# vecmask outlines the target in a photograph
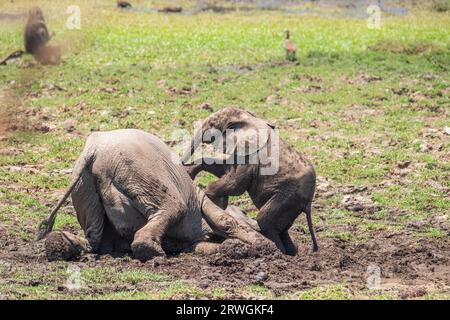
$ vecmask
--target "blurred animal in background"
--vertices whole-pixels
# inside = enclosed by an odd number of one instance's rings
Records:
[[[26,52],[33,55],[37,55],[41,49],[45,46],[53,35],[49,33],[46,25],[42,10],[38,7],[33,7],[29,12],[28,19],[25,27],[24,40],[25,48]]]
[[[286,59],[289,61],[295,61],[297,60],[296,55],[297,47],[290,39],[290,32],[289,30],[285,30],[286,37],[284,43],[284,48],[286,52]]]
[[[38,60],[41,64],[46,65],[57,65],[61,63],[61,48],[58,46],[44,46],[40,51],[38,58]]]
[[[21,50],[17,50],[7,56],[7,57],[0,61],[0,65],[6,65],[8,61],[21,57],[25,52],[33,55],[36,60],[42,64],[59,64],[61,61],[61,49],[56,46],[47,46],[47,44],[53,35],[55,34],[48,31],[41,8],[37,7],[33,7],[29,12],[25,27],[24,40],[25,51]]]
[[[29,12],[28,19],[25,28],[24,39],[25,51],[33,55],[37,61],[43,64],[59,64],[61,61],[61,49],[56,46],[47,46],[47,44],[54,35],[54,33],[48,31],[42,11],[39,7],[33,7]]]
[[[117,7],[121,9],[131,9],[132,7],[132,6],[129,2],[125,1],[122,1],[118,0],[117,3]]]

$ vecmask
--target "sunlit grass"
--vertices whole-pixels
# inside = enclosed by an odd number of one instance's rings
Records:
[[[27,241],[33,240],[35,227],[67,187],[70,179],[68,172],[82,150],[86,137],[91,131],[124,128],[139,128],[156,134],[169,142],[175,129],[191,130],[194,121],[207,117],[210,112],[197,107],[207,102],[215,111],[227,106],[238,106],[251,111],[275,124],[284,140],[311,160],[319,176],[325,177],[335,184],[367,185],[373,187],[369,197],[382,208],[373,213],[370,220],[338,207],[344,195],[340,193],[326,199],[316,199],[323,206],[313,215],[315,225],[323,229],[317,236],[352,242],[366,241],[372,234],[403,229],[409,223],[420,222],[435,216],[444,216],[450,208],[450,203],[444,189],[449,187],[448,141],[439,152],[422,153],[423,130],[431,128],[438,130],[450,126],[447,115],[450,105],[448,90],[450,79],[448,74],[450,23],[447,13],[413,10],[405,17],[383,15],[381,30],[369,30],[365,19],[339,18],[316,14],[299,15],[273,11],[243,11],[224,14],[164,15],[153,12],[128,12],[116,10],[112,1],[39,1],[45,13],[49,29],[57,33],[52,42],[63,47],[63,63],[59,66],[39,66],[25,67],[14,64],[0,67],[0,89],[13,93],[13,115],[10,121],[20,128],[1,145],[18,149],[17,154],[0,156],[0,221],[8,235]],[[107,284],[154,283],[162,286],[155,289],[94,294],[90,292],[71,293],[73,298],[134,299],[228,297],[227,289],[201,290],[192,285],[138,269],[127,271],[110,268],[95,268],[82,271],[89,285],[101,287]],[[43,277],[25,272],[16,276],[22,283],[14,287],[1,284],[0,288],[16,297],[47,298],[64,296],[55,289],[66,274],[43,279],[46,284],[28,288],[26,282]],[[0,24],[0,57],[22,47],[23,20],[2,20]],[[358,297],[343,284],[303,291],[294,298],[307,299],[325,298],[346,299]],[[298,48],[298,63],[284,63],[283,32],[287,28]],[[69,207],[63,207],[56,221],[55,229],[79,229],[77,219]],[[81,11],[81,30],[68,30],[65,26],[67,5],[79,4]],[[426,224],[421,230],[412,230],[416,236],[444,241],[447,231]],[[30,6],[29,0],[2,1],[2,10],[9,13],[20,13]],[[242,294],[266,298],[274,295],[265,286],[240,287]],[[399,161],[407,161],[417,166],[403,177],[392,175]],[[68,133],[63,124],[68,119],[76,120],[76,133]],[[135,7],[158,6],[163,2],[135,0]],[[210,175],[202,174],[198,182],[202,188],[215,179]],[[362,75],[380,77],[377,81],[359,83],[355,81]],[[53,125],[51,132],[43,132],[34,127],[44,122]],[[303,215],[293,226],[306,230]],[[424,95],[419,102],[410,100],[416,91]],[[185,94],[172,93],[172,88],[189,88]],[[395,183],[387,187],[376,187],[387,179]],[[245,195],[232,200],[247,199],[246,209],[253,210]],[[182,6],[190,8],[196,4],[186,0]],[[309,86],[320,87],[317,91],[308,91]],[[379,299],[392,298],[380,292]],[[23,61],[31,62],[33,57],[25,56]],[[431,139],[433,146],[440,141]]]

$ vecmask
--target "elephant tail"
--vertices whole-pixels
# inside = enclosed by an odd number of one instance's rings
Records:
[[[41,222],[38,227],[38,234],[36,238],[36,242],[46,237],[46,235],[52,231],[56,218],[57,213],[60,208],[64,203],[70,195],[80,179],[82,175],[85,168],[92,164],[94,157],[87,155],[84,156],[82,155],[75,166],[73,174],[73,179],[68,189],[64,195],[52,210],[48,217]]]
[[[312,222],[312,213],[311,202],[309,202],[306,206],[304,210],[304,211],[306,215],[309,231],[310,232],[313,244],[313,252],[319,251],[318,250],[318,246],[315,234],[314,228]]]

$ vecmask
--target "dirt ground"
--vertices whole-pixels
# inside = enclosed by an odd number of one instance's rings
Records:
[[[325,228],[321,225],[316,228],[320,247],[318,253],[312,253],[309,235],[304,228],[297,226],[290,230],[295,243],[299,244],[299,253],[297,257],[286,256],[278,252],[266,252],[256,251],[246,245],[232,241],[225,246],[222,252],[208,256],[190,253],[183,253],[175,256],[157,257],[144,263],[125,257],[100,256],[89,254],[72,263],[81,268],[104,268],[114,267],[121,271],[140,269],[177,279],[203,290],[219,288],[227,290],[226,298],[250,298],[239,289],[246,286],[260,286],[271,292],[271,297],[294,297],[305,290],[342,284],[346,286],[346,293],[355,298],[373,297],[369,290],[373,273],[380,272],[380,283],[374,283],[376,292],[402,299],[420,298],[434,292],[448,292],[450,280],[450,247],[448,239],[435,239],[428,237],[419,240],[415,234],[420,224],[409,223],[407,227],[401,230],[379,230],[376,235],[361,242],[349,241],[337,237],[331,238],[321,236]],[[47,262],[42,242],[22,241],[16,238],[7,238],[4,228],[0,223],[0,261],[6,271],[12,274],[19,269],[32,265],[34,274],[44,274],[55,268],[55,263]],[[368,188],[341,186],[348,195],[342,205],[351,210],[360,217],[378,220],[373,215],[374,207],[372,203],[361,201]],[[131,290],[154,290],[155,283],[128,283],[87,289],[87,292],[98,294],[120,292]],[[317,198],[328,197],[333,189],[327,181],[320,179]],[[358,237],[358,229],[356,225],[344,224],[333,228],[340,232],[350,231]],[[72,293],[59,281],[55,281],[55,290],[62,291],[69,297]],[[442,228],[447,219],[435,219],[427,222]],[[40,280],[35,279],[25,281],[24,285],[35,286],[42,284]],[[178,295],[172,295],[171,299],[190,297],[190,293],[183,292]],[[216,298],[215,295],[206,294],[205,298]],[[401,217],[401,213],[392,212],[393,216]],[[316,205],[315,212],[320,212],[321,208]],[[304,223],[305,217],[301,216],[299,220]],[[321,220],[327,219],[319,213]],[[325,187],[328,191],[322,192]]]
[[[179,15],[158,14],[156,4],[136,0],[135,10],[118,10],[112,1],[80,2],[83,15],[82,30],[66,29],[68,1],[41,1],[49,26],[57,35],[51,42],[64,46],[63,62],[58,66],[40,66],[29,55],[0,68],[0,250],[0,299],[180,299],[269,298],[294,299],[450,299],[450,178],[450,116],[448,12],[443,0],[438,8],[424,1],[382,1],[382,30],[368,29],[366,0],[355,6],[352,1],[337,1],[337,8],[328,1],[306,1],[297,7],[285,0],[286,8],[271,10],[269,4],[248,9],[229,9],[230,3],[204,8],[191,5]],[[304,214],[296,220],[289,233],[300,249],[296,258],[266,251],[262,252],[231,242],[220,253],[207,256],[190,253],[156,258],[144,263],[125,257],[87,255],[74,262],[47,262],[42,243],[33,241],[38,224],[49,212],[67,188],[71,169],[91,131],[136,128],[157,134],[172,148],[179,143],[173,129],[191,131],[193,123],[226,106],[237,106],[251,111],[275,125],[286,142],[311,160],[318,174],[316,195],[313,205],[313,219],[320,250],[314,254]],[[26,1],[17,0],[5,5],[5,13],[0,13],[0,57],[22,47]],[[69,200],[59,212],[55,228],[80,235],[80,228]],[[298,48],[298,61],[292,64],[284,60],[284,32],[288,27]],[[253,216],[256,210],[245,195],[230,201]],[[72,268],[79,271],[83,285],[75,290],[67,285]],[[211,182],[211,177],[202,176],[196,182],[203,188]]]

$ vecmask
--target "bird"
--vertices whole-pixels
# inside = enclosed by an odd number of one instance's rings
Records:
[[[117,3],[117,7],[123,9],[128,9],[132,8],[132,6],[129,2],[125,1],[118,0]]]
[[[290,32],[289,30],[285,30],[286,37],[284,42],[284,46],[283,46],[286,52],[286,59],[289,61],[296,61],[296,54],[297,48],[295,44],[290,40]]]

